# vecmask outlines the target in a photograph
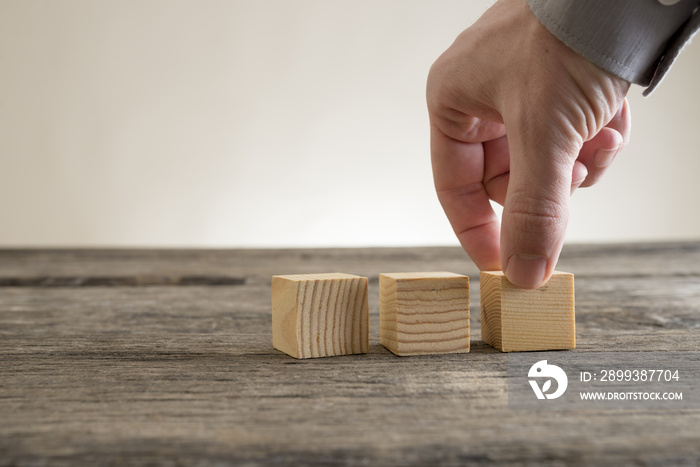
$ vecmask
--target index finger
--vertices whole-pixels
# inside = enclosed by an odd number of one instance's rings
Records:
[[[484,176],[484,150],[481,142],[465,142],[449,137],[434,122],[431,126],[431,158],[434,182],[438,198],[449,221],[462,246],[471,258],[481,270],[500,270],[500,227],[498,218],[492,208],[483,182]]]

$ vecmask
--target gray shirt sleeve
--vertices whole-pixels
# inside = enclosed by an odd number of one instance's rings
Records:
[[[529,7],[547,29],[571,48],[594,63],[627,81],[647,87],[645,95],[649,94],[659,83],[684,45],[700,27],[699,0],[681,0],[672,5],[663,5],[657,0],[528,0]]]

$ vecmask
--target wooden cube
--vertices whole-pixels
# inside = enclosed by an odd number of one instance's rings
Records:
[[[418,273],[400,273],[380,274],[379,280],[380,294],[380,340],[382,345],[395,354],[401,356],[470,352],[470,338],[469,277],[447,272],[420,272]]]
[[[298,359],[364,353],[368,353],[368,278],[339,273],[272,276],[272,315],[273,347]]]
[[[493,271],[480,273],[481,307],[481,338],[490,345],[504,352],[573,349],[575,344],[574,274],[555,271],[549,281],[538,289],[523,289],[512,285],[501,271]]]

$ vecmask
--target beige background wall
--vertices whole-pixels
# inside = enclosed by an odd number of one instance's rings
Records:
[[[432,61],[492,2],[455,0],[138,0],[0,0],[0,246],[302,246],[456,244],[433,192],[429,162],[427,118],[424,101],[425,76]],[[600,185],[575,194],[568,241],[626,241],[700,237],[700,161],[697,136],[700,131],[700,45],[689,46],[660,89],[649,99],[642,98],[640,88],[632,88],[633,141]]]

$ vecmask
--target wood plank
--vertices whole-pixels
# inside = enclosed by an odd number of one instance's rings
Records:
[[[551,413],[513,410],[507,408],[507,357],[479,340],[480,316],[472,316],[471,353],[398,358],[380,345],[378,273],[389,270],[449,270],[471,274],[471,303],[479,302],[480,284],[475,270],[460,250],[451,248],[239,251],[0,251],[0,278],[58,277],[205,276],[245,278],[244,285],[116,285],[56,287],[0,287],[0,449],[0,465],[152,464],[342,465],[569,464],[592,465],[697,465],[700,461],[700,412],[691,410],[577,411]],[[577,352],[680,351],[692,363],[700,350],[700,242],[653,245],[566,246],[559,266],[576,274]],[[299,273],[340,270],[369,277],[369,354],[323,359],[296,360],[273,349],[271,332],[270,277],[278,273]]]
[[[343,272],[370,277],[370,282],[376,282],[380,273],[387,271],[418,271],[437,268],[477,277],[479,272],[460,247],[420,247],[416,248],[306,249],[255,249],[233,250],[205,249],[0,249],[0,278],[64,277],[111,277],[156,276],[175,277],[189,275],[245,278],[248,282],[267,283],[272,275],[338,271],[341,264]],[[578,277],[700,277],[700,272],[695,262],[700,256],[700,244],[696,242],[669,242],[659,243],[596,245],[565,245],[558,266],[561,270],[571,271]]]

